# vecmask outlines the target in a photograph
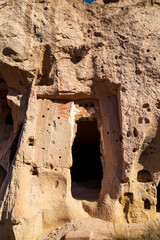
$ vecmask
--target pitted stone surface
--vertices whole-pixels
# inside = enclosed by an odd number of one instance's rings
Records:
[[[36,239],[40,236],[57,228],[77,218],[82,219],[92,220],[98,219],[115,226],[112,230],[113,236],[119,233],[121,237],[126,236],[123,226],[133,229],[140,235],[145,230],[152,239],[157,239],[149,233],[150,225],[155,224],[155,233],[159,234],[160,218],[159,214],[160,204],[160,167],[159,163],[160,153],[160,50],[159,46],[160,32],[160,5],[159,0],[100,0],[93,1],[89,4],[80,0],[23,0],[1,0],[0,5],[1,24],[0,29],[0,184],[0,235],[2,239],[10,239],[21,240]],[[73,182],[70,169],[73,164],[72,147],[76,137],[78,121],[96,121],[100,137],[100,160],[103,170],[103,177],[100,188],[95,201],[91,198],[78,200],[74,198],[72,188],[79,185]],[[99,238],[109,236],[106,229]],[[88,231],[95,233],[93,225]],[[131,235],[132,230],[128,230],[127,237]],[[83,189],[79,188],[75,195]],[[68,231],[75,230],[69,227]],[[66,232],[60,236],[65,237]],[[93,189],[94,194],[98,189]],[[88,171],[92,171],[91,165]]]

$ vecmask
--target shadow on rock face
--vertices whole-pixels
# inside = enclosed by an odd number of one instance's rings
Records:
[[[14,223],[10,220],[12,219],[8,219],[4,221],[5,222],[0,221],[0,230],[1,236],[0,238],[3,239],[14,240],[16,239],[14,234],[13,229]]]
[[[152,140],[152,141],[146,144],[149,145],[145,148],[140,157],[139,162],[141,164],[144,166],[144,169],[148,169],[152,172],[154,173],[160,171],[160,163],[159,165],[160,153],[159,151],[160,147],[160,120],[159,118],[158,125],[156,135]]]
[[[104,0],[102,1],[106,4],[114,2],[119,2],[119,0]]]

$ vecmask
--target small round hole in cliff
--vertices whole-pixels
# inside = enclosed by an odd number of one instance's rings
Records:
[[[134,127],[133,131],[134,137],[138,137],[138,130]]]
[[[138,76],[139,75],[143,73],[142,72],[140,69],[136,69],[135,72]]]
[[[32,175],[36,175],[37,177],[38,173],[38,170],[36,166],[33,166],[30,170],[30,174]]]
[[[0,189],[7,175],[7,173],[1,165],[0,168]]]
[[[132,148],[134,149],[131,151],[136,152],[138,151],[138,148]]]
[[[141,124],[143,123],[143,118],[141,117],[138,118],[138,123]]]
[[[138,173],[137,177],[137,181],[140,182],[152,182],[153,180],[151,174],[148,170],[140,170]]]
[[[149,124],[150,122],[151,121],[147,118],[144,119],[146,124]]]
[[[123,91],[121,92],[126,92],[128,90],[124,87],[123,86],[121,90]]]
[[[81,200],[96,201],[99,197],[101,186],[101,182],[103,175],[102,166],[100,157],[101,157],[100,149],[99,144],[100,146],[100,134],[97,127],[97,120],[95,119],[91,121],[83,120],[82,122],[81,120],[77,121],[77,131],[75,139],[72,148],[73,164],[71,168],[72,188],[72,196],[76,199]]]
[[[150,106],[148,105],[150,104],[146,103],[141,106],[144,108],[148,108]]]
[[[35,142],[34,137],[29,137],[28,142],[29,147],[30,146],[34,146]]]

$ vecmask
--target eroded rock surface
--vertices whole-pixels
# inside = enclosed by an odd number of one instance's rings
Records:
[[[89,4],[79,0],[23,0],[2,0],[0,4],[1,25],[0,30],[0,182],[1,219],[0,224],[1,239],[14,239],[19,240],[36,239],[48,232],[75,219],[83,220],[84,225],[91,222],[96,225],[104,223],[106,231],[100,236],[94,235],[102,239],[106,236],[115,237],[118,230],[121,237],[125,236],[125,226],[142,234],[142,229],[150,229],[150,224],[155,223],[157,232],[160,221],[160,124],[160,50],[159,46],[160,32],[160,0],[97,0]],[[107,235],[112,230],[112,236]],[[133,235],[129,229],[127,233]],[[106,230],[109,225],[111,230]],[[98,224],[96,218],[100,219]]]

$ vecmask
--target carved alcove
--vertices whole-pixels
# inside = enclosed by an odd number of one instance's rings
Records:
[[[119,85],[112,84],[104,81],[94,83],[94,87],[90,96],[83,94],[79,96],[72,94],[66,94],[52,96],[48,99],[39,95],[37,99],[37,106],[35,140],[34,145],[35,149],[35,156],[36,164],[45,166],[51,164],[56,172],[54,175],[55,181],[58,181],[58,170],[61,172],[64,168],[67,173],[63,176],[66,182],[63,186],[66,189],[70,188],[70,196],[77,200],[85,200],[89,202],[100,201],[102,202],[106,195],[109,194],[111,198],[117,199],[120,191],[123,172],[122,142],[120,106],[119,95]]]
[[[101,139],[101,135],[99,129],[100,123],[101,125],[101,120],[99,108],[99,102],[96,100],[89,99],[91,100],[82,100],[78,102],[75,102],[76,111],[75,122],[74,131],[75,129],[75,136],[72,147],[72,165],[71,169],[72,189],[72,196],[76,199],[82,200],[95,201],[99,198],[99,194],[101,189],[101,183],[103,176],[103,169],[101,159],[102,154],[100,149]]]

